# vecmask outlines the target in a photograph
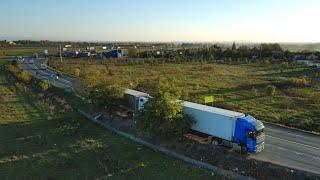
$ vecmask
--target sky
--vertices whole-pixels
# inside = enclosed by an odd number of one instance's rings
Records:
[[[233,41],[258,42],[320,42],[320,0],[0,0],[0,39],[15,40],[23,39],[32,40],[77,41],[141,41],[164,42],[184,41],[189,42],[210,42]]]

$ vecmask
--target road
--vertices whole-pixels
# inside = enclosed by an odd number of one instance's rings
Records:
[[[63,75],[64,74],[58,76],[60,77],[57,80],[56,77],[58,73],[58,72],[51,69],[45,68],[47,69],[41,69],[41,61],[35,60],[34,63],[28,63],[28,61],[20,63],[19,62],[19,67],[26,70],[31,74],[34,76],[38,77],[38,78],[56,86],[57,87],[64,89],[68,91],[72,91],[72,84],[73,78],[69,77],[71,76]]]
[[[302,170],[314,173],[320,175],[320,137],[312,134],[296,130],[265,124],[265,132],[266,136],[265,143],[265,149],[261,153],[257,154],[251,154],[249,158],[252,158],[273,163],[291,168],[296,169]],[[35,75],[39,78],[47,81],[50,83],[54,83],[55,86],[62,88],[66,90],[72,90],[72,85],[73,77],[65,75],[60,76],[59,80],[54,80],[50,76],[58,73],[52,69],[40,69],[40,61],[35,61],[34,64],[29,64],[23,63],[19,66],[24,69],[29,71],[33,75]]]

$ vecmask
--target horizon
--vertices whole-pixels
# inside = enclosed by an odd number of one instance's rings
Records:
[[[111,0],[107,1],[95,0],[89,2],[82,0],[78,1],[72,0],[60,4],[49,0],[33,0],[21,2],[17,0],[3,0],[0,10],[0,22],[3,26],[0,33],[0,40],[28,40],[37,41],[44,40],[64,42],[128,42],[163,43],[228,43],[232,42],[241,43],[320,43],[320,26],[316,23],[320,13],[320,2],[315,0],[294,1],[284,0],[280,2],[275,0],[254,2],[247,0],[232,0],[224,2],[205,0],[195,2],[178,0],[174,1],[160,0],[153,1],[139,0],[133,1],[123,0],[119,1]]]

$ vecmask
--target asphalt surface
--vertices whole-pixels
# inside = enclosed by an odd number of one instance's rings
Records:
[[[314,173],[320,175],[320,136],[315,135],[301,131],[297,130],[280,127],[272,125],[265,124],[265,132],[266,136],[265,143],[265,149],[261,152],[257,154],[251,154],[250,157],[259,160],[271,162],[280,165],[295,169],[302,170]],[[72,91],[72,82],[74,78],[68,75],[60,75],[58,80],[53,77],[59,72],[52,69],[41,69],[40,67],[41,61],[34,60],[36,61],[32,64],[26,63],[20,63],[19,66],[24,69],[28,71],[32,74],[43,80],[47,81],[52,84],[60,88],[62,88],[68,91]]]
[[[57,87],[64,89],[68,91],[72,91],[72,84],[73,78],[69,77],[71,76],[64,75],[59,72],[55,71],[51,69],[45,68],[41,68],[41,63],[43,62],[35,60],[34,63],[28,63],[27,59],[25,62],[23,62],[19,63],[19,67],[26,70],[31,74],[36,77],[47,82],[56,86]],[[58,79],[57,77],[58,75]]]

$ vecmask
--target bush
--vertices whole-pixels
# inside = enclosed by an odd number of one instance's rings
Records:
[[[49,84],[45,82],[41,82],[40,81],[39,86],[42,91],[46,91],[49,87]]]
[[[89,97],[93,103],[99,106],[102,106],[109,111],[112,111],[118,108],[122,101],[124,94],[125,89],[117,82],[109,82],[107,83],[101,83],[90,88],[89,93]]]
[[[5,67],[6,71],[16,76],[17,76],[17,75],[20,71],[18,67],[12,65],[8,65],[6,66]]]
[[[291,86],[298,87],[305,87],[309,86],[310,82],[305,78],[299,79],[295,78],[297,79],[293,79],[291,83],[293,85]]]
[[[268,85],[266,89],[267,95],[270,96],[274,96],[276,93],[276,87],[272,85]]]
[[[19,73],[17,77],[18,77],[18,79],[25,83],[29,82],[32,78],[32,77],[27,71],[23,70],[22,69],[21,73]]]
[[[175,101],[181,97],[181,90],[177,88],[172,84],[159,82],[158,86],[154,95],[145,105],[144,109],[139,112],[134,118],[137,122],[137,126],[146,131],[152,136],[162,138],[168,138],[174,136],[178,136],[183,134],[187,132],[190,128],[193,122],[193,120],[182,112],[182,106],[179,102]]]
[[[76,68],[74,71],[74,75],[78,77],[80,76],[80,72],[81,72],[79,68]]]
[[[11,63],[11,65],[15,66],[19,65],[18,64],[17,60],[13,60]]]
[[[253,96],[258,96],[259,95],[259,91],[254,87],[252,87],[251,91]]]
[[[288,69],[289,67],[289,63],[287,62],[282,62],[281,64],[281,68],[284,69]]]

